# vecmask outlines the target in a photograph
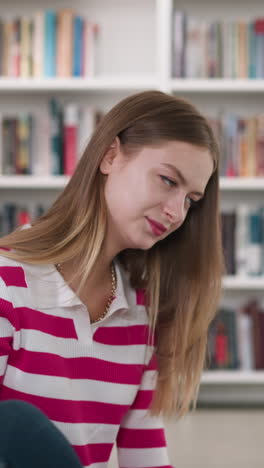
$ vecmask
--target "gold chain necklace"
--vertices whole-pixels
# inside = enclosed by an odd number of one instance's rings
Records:
[[[110,267],[111,277],[111,293],[107,303],[104,311],[97,319],[91,320],[91,323],[95,323],[98,322],[104,318],[107,314],[113,301],[116,289],[116,277],[114,265],[112,262]],[[55,264],[55,266],[59,273],[63,275],[63,273],[62,264],[58,263],[59,264]]]

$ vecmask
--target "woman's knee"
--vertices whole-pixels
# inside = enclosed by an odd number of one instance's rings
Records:
[[[17,427],[26,423],[29,425],[32,423],[33,427],[36,428],[36,424],[39,427],[46,423],[47,419],[43,412],[33,405],[25,401],[19,400],[6,400],[0,402],[0,419],[2,424],[6,423],[10,427],[14,422]]]

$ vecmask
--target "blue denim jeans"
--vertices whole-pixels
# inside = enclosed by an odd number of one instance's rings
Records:
[[[76,453],[62,433],[57,428],[46,416],[45,414],[36,407],[26,402],[18,400],[8,400],[4,401],[0,401],[0,468],[83,468]]]

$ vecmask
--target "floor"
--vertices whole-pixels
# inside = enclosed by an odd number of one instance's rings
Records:
[[[225,409],[200,409],[177,422],[170,422],[165,424],[171,465],[176,468],[264,468],[264,409],[259,410],[233,409],[235,410]],[[113,468],[117,467],[116,454],[114,450],[110,461],[109,468]]]

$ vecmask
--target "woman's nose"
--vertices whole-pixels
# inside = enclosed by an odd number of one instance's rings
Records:
[[[186,214],[185,199],[182,197],[176,197],[178,198],[173,197],[172,199],[167,200],[167,202],[164,207],[164,210],[171,223],[175,224],[180,224],[184,221]]]

